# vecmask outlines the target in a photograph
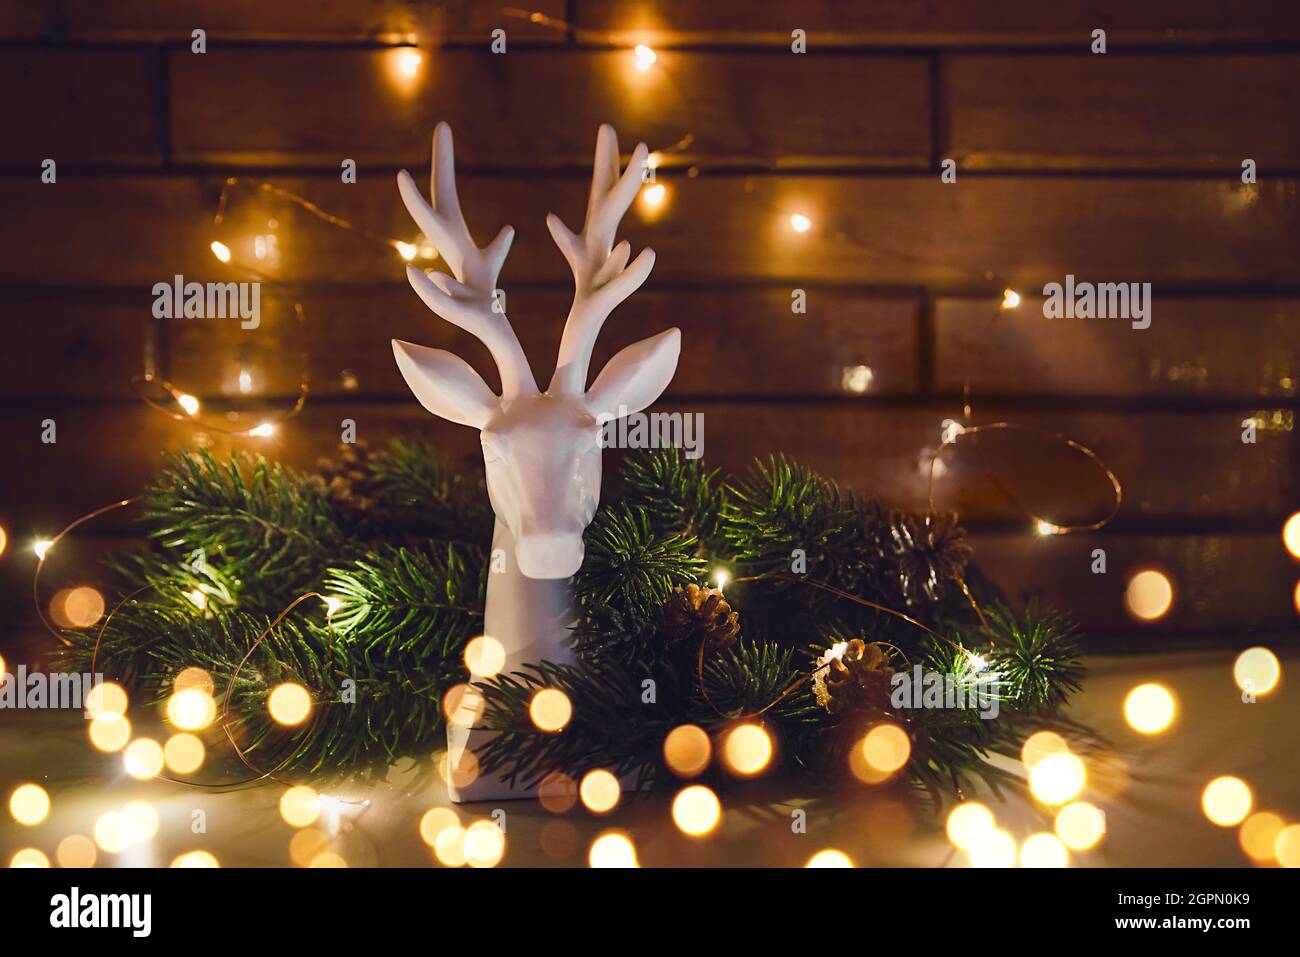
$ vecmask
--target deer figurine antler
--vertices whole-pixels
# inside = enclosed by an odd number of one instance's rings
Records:
[[[680,350],[680,330],[673,328],[620,350],[587,388],[591,357],[599,332],[611,311],[644,283],[654,264],[654,252],[647,248],[629,265],[630,244],[615,241],[617,229],[639,190],[648,147],[639,143],[621,176],[616,133],[606,124],[598,132],[590,197],[582,233],[575,234],[552,212],[546,224],[574,274],[575,295],[562,335],[555,369],[547,392],[539,392],[528,362],[497,296],[496,284],[515,233],[508,225],[483,249],[476,246],[466,226],[455,187],[452,130],[442,122],[433,133],[432,206],[428,205],[405,169],[398,176],[399,191],[409,212],[450,268],[454,276],[407,267],[408,281],[432,311],[483,341],[501,373],[501,396],[495,395],[468,362],[448,352],[393,339],[394,355],[405,380],[421,404],[433,414],[480,430],[489,495],[496,517],[485,613],[485,632],[506,649],[506,673],[525,663],[572,661],[568,633],[573,620],[569,579],[583,563],[583,533],[598,506],[601,480],[601,429],[608,420],[640,411],[657,399],[673,378]],[[454,800],[503,797],[516,792],[502,782],[479,782],[470,788],[450,788]],[[476,735],[456,721],[449,724],[449,753],[473,747]]]

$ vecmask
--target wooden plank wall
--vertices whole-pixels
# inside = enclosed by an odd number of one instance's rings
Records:
[[[405,286],[397,253],[357,232],[336,229],[254,187],[265,180],[385,238],[416,239],[392,183],[397,168],[427,172],[428,133],[439,118],[455,125],[463,203],[479,236],[509,220],[519,233],[504,276],[510,313],[536,369],[548,371],[569,297],[567,273],[542,224],[547,210],[580,218],[594,127],[604,119],[658,151],[665,205],[629,215],[625,235],[659,252],[654,277],[609,323],[598,356],[674,323],[686,334],[681,368],[661,408],[705,412],[707,458],[730,470],[779,449],[901,507],[926,504],[928,465],[945,419],[1010,420],[1072,437],[1100,453],[1124,482],[1124,505],[1113,526],[1094,534],[1041,539],[999,493],[996,478],[1040,515],[1083,521],[1105,510],[1106,482],[1074,453],[1024,434],[990,436],[948,458],[934,486],[938,506],[961,510],[991,573],[1021,599],[1037,595],[1076,612],[1094,636],[1116,643],[1245,642],[1296,632],[1296,565],[1283,550],[1279,528],[1300,503],[1295,413],[1300,382],[1300,7],[1288,2],[1191,0],[784,2],[656,0],[536,0],[525,13],[501,3],[321,0],[305,7],[254,0],[40,0],[0,5],[0,99],[8,131],[0,150],[0,206],[6,214],[0,288],[7,345],[0,353],[5,468],[0,469],[0,523],[10,533],[3,574],[20,585],[31,572],[29,541],[88,509],[139,490],[165,448],[255,448],[304,466],[330,451],[342,419],[355,419],[365,439],[423,435],[472,458],[475,435],[424,415],[402,385],[387,348],[392,335],[458,349],[494,381],[483,347],[430,315]],[[127,382],[148,364],[214,406],[246,369],[259,408],[282,408],[300,374],[302,352],[313,387],[305,412],[270,440],[236,439],[146,409]],[[207,249],[219,238],[269,281],[263,327],[150,319],[151,285],[180,273],[191,279],[233,278]],[[1043,318],[1041,288],[1070,274],[1087,281],[1153,283],[1153,324]],[[1173,612],[1157,625],[1137,626],[1123,612],[1125,573],[1147,565],[1167,570],[1177,590]],[[423,51],[417,76],[401,79],[396,43]],[[659,59],[644,74],[632,68],[631,44],[653,44]],[[239,176],[221,227],[212,222],[224,179]],[[275,253],[253,261],[254,235],[275,235]],[[1021,292],[1021,307],[998,312],[1003,285]],[[1107,575],[1089,572],[1096,547],[1108,549]],[[39,442],[44,418],[58,422],[57,444]],[[40,183],[43,159],[57,160],[57,184]],[[343,159],[357,161],[358,183],[339,182]],[[190,52],[193,28],[207,30],[208,52]],[[504,28],[508,52],[492,54],[489,34]],[[807,53],[790,51],[793,29],[807,31]],[[1255,444],[1241,442],[1244,419],[1260,423]],[[1105,55],[1089,52],[1097,28],[1108,33]],[[814,223],[804,235],[789,229],[796,211]],[[1244,159],[1256,162],[1258,183],[1241,182]],[[290,320],[293,301],[303,305],[306,335]],[[791,312],[794,289],[806,293],[807,313]],[[940,166],[954,159],[957,182],[941,182]]]

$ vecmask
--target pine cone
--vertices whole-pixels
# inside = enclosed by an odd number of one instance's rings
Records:
[[[818,658],[813,681],[816,702],[833,715],[848,711],[885,710],[889,706],[891,691],[891,679],[894,672],[881,645],[856,638],[837,643]]]
[[[738,615],[725,600],[720,589],[700,587],[690,583],[686,588],[676,588],[665,605],[664,619],[668,640],[673,643],[689,643],[692,648],[702,642],[707,650],[718,651],[730,645],[740,633]]]
[[[338,462],[324,457],[319,459],[317,465],[318,475],[314,477],[332,499],[352,518],[360,518],[374,515],[379,506],[379,481],[372,468],[372,457],[366,444],[360,440],[354,443],[341,443]]]
[[[946,585],[961,579],[972,550],[965,540],[964,531],[957,523],[957,513],[938,514],[932,513],[917,514],[894,511],[890,513],[888,533],[899,585],[906,602],[915,607],[943,598]]]

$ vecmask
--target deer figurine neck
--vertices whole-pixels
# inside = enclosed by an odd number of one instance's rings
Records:
[[[654,264],[653,250],[645,249],[632,261],[627,240],[614,244],[617,228],[640,188],[649,148],[640,143],[622,173],[616,135],[607,124],[599,129],[586,218],[581,232],[575,234],[553,213],[547,216],[548,229],[573,272],[575,289],[549,389],[541,393],[519,341],[506,317],[496,284],[515,232],[507,225],[486,248],[475,245],[463,216],[455,184],[452,134],[444,122],[434,130],[430,205],[405,169],[397,177],[404,205],[454,275],[407,267],[408,282],[433,313],[476,336],[487,347],[500,373],[501,394],[494,393],[467,361],[449,352],[393,339],[394,360],[421,405],[436,416],[480,430],[488,489],[496,519],[486,597],[484,632],[505,648],[504,675],[543,662],[573,663],[570,631],[574,618],[571,580],[583,563],[583,532],[595,514],[601,485],[600,428],[612,418],[638,412],[655,401],[671,381],[680,353],[680,331],[674,328],[627,346],[613,356],[588,388],[587,379],[596,338],[610,312],[644,283]],[[448,781],[450,797],[458,801],[531,795],[505,780],[509,769],[501,777],[457,787],[455,770]],[[475,764],[462,759],[492,735],[454,718],[448,724],[449,766],[454,769]]]
[[[523,574],[519,567],[515,540],[506,524],[499,518],[495,522],[486,592],[484,632],[500,643],[505,651],[505,662],[501,672],[507,674],[520,670],[524,665],[547,661],[563,664],[573,663],[574,657],[571,647],[571,629],[575,619],[571,578],[531,578]]]

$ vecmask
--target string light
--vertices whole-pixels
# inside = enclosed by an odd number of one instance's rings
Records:
[[[767,730],[758,724],[746,723],[733,728],[726,736],[722,750],[721,757],[724,764],[731,773],[739,777],[753,777],[762,773],[770,764],[773,754],[773,742]]]
[[[72,834],[61,840],[56,849],[55,856],[60,867],[67,868],[89,868],[94,866],[97,856],[97,850],[93,841],[81,834]]]
[[[1065,803],[1077,796],[1086,784],[1086,771],[1082,761],[1074,754],[1067,752],[1057,752],[1041,759],[1030,772],[1029,783],[1033,796],[1043,804],[1056,805]]]
[[[1274,842],[1274,856],[1280,866],[1287,868],[1300,868],[1300,825],[1292,824],[1282,829],[1277,835]]]
[[[1008,832],[999,828],[994,828],[982,841],[967,850],[971,865],[980,868],[1008,868],[1014,866],[1017,854],[1016,842]]]
[[[1067,848],[1055,834],[1040,832],[1027,837],[1020,848],[1020,866],[1027,868],[1063,868],[1068,866],[1069,856]]]
[[[647,45],[643,44],[638,44],[634,49],[634,60],[635,68],[641,72],[647,72],[657,60],[657,56],[654,50]]]
[[[205,690],[195,687],[190,687],[175,692],[169,697],[166,710],[169,721],[177,727],[185,731],[201,730],[211,724],[216,715],[216,705],[214,700]]]
[[[53,544],[52,540],[40,539],[33,544],[33,550],[38,560],[43,560]]]
[[[1003,290],[1003,296],[1000,308],[1000,311],[1006,311],[1016,309],[1021,303],[1021,297],[1016,291],[1008,287]]]
[[[1062,534],[1063,528],[1044,520],[1039,520],[1035,527],[1037,534],[1044,537],[1053,535]]]
[[[128,844],[142,844],[152,840],[159,829],[159,816],[152,806],[143,801],[132,801],[124,807],[121,816]]]
[[[177,856],[171,863],[170,868],[216,868],[220,866],[216,857],[211,853],[205,850],[193,850]]]
[[[328,596],[322,596],[322,600],[326,607],[327,618],[332,618],[343,605],[343,600],[336,596],[326,595]]]
[[[315,822],[321,813],[321,797],[313,788],[303,785],[299,785],[290,788],[281,795],[279,802],[279,812],[285,823],[295,828],[307,827]]]
[[[215,240],[210,243],[210,248],[214,256],[222,263],[229,263],[233,257],[230,249],[226,244]]]
[[[719,591],[723,591],[730,580],[730,574],[725,570],[719,569],[714,572],[713,576]]]
[[[655,183],[641,192],[640,197],[642,204],[650,211],[657,211],[662,207],[667,197],[667,189],[665,185],[661,183]]]
[[[182,393],[176,397],[177,404],[190,416],[196,416],[200,410],[201,406],[200,401],[194,396],[187,393]]]
[[[568,695],[556,688],[545,688],[538,691],[530,701],[529,712],[531,720],[538,729],[545,732],[558,732],[567,725],[572,716],[573,707]]]
[[[1064,805],[1056,814],[1054,828],[1056,835],[1067,848],[1078,851],[1086,850],[1096,845],[1104,835],[1106,827],[1104,811],[1087,801],[1076,801]]]
[[[417,76],[423,61],[423,56],[419,51],[407,48],[400,51],[397,55],[398,70],[406,77],[412,79]]]
[[[450,828],[459,827],[460,821],[455,811],[446,807],[435,807],[425,812],[419,823],[419,832],[422,840],[431,848],[436,846],[437,840],[442,831]]]
[[[0,524],[0,556],[3,555],[7,547],[8,536],[4,527]]]
[[[473,823],[466,829],[463,844],[466,863],[472,868],[492,868],[502,859],[505,849],[505,838],[499,826],[492,820],[482,820]]]
[[[403,241],[395,241],[395,247],[401,258],[406,261],[413,261],[416,257],[418,250],[417,246],[411,243]]]
[[[812,222],[809,217],[801,213],[794,213],[789,216],[789,222],[792,229],[797,233],[806,233],[812,228]]]
[[[13,868],[50,868],[49,858],[41,851],[35,848],[24,848],[17,851],[12,857],[9,866]]]
[[[120,716],[96,717],[89,722],[88,733],[92,746],[101,751],[108,753],[118,752],[130,742],[131,726],[129,719]]]
[[[1238,835],[1240,845],[1244,853],[1253,860],[1259,863],[1266,863],[1276,859],[1275,845],[1277,837],[1286,826],[1284,818],[1272,812],[1257,812],[1247,817],[1242,823]]]
[[[579,795],[586,808],[595,814],[605,814],[612,810],[618,803],[621,797],[621,789],[617,778],[606,769],[595,769],[586,773],[579,784]]]
[[[93,827],[94,842],[106,853],[116,854],[126,849],[130,842],[125,820],[121,813],[116,811],[108,811],[101,815],[97,819]]]
[[[268,422],[264,422],[248,430],[247,434],[254,437],[265,438],[272,437],[275,433],[275,424]]]
[[[1051,754],[1069,751],[1068,744],[1062,736],[1055,732],[1048,730],[1043,730],[1035,733],[1025,740],[1021,750],[1021,761],[1030,770],[1042,759]]]
[[[164,754],[162,746],[156,740],[141,737],[134,740],[127,746],[123,754],[123,761],[125,769],[130,776],[139,780],[147,780],[156,777],[164,766]]]
[[[690,778],[702,773],[707,767],[711,758],[712,746],[708,734],[700,726],[687,724],[674,727],[665,738],[663,751],[666,764],[673,773],[682,778]]]
[[[207,598],[205,594],[202,590],[196,588],[188,592],[187,596],[191,602],[195,605],[198,610],[202,611],[206,609],[207,605]]]
[[[501,671],[506,662],[506,654],[504,646],[497,640],[486,634],[475,638],[467,643],[464,653],[464,661],[471,675],[480,678],[491,678]]]
[[[199,769],[205,760],[205,749],[201,740],[192,734],[182,732],[171,736],[164,744],[164,762],[171,771],[178,774],[190,774]]]

